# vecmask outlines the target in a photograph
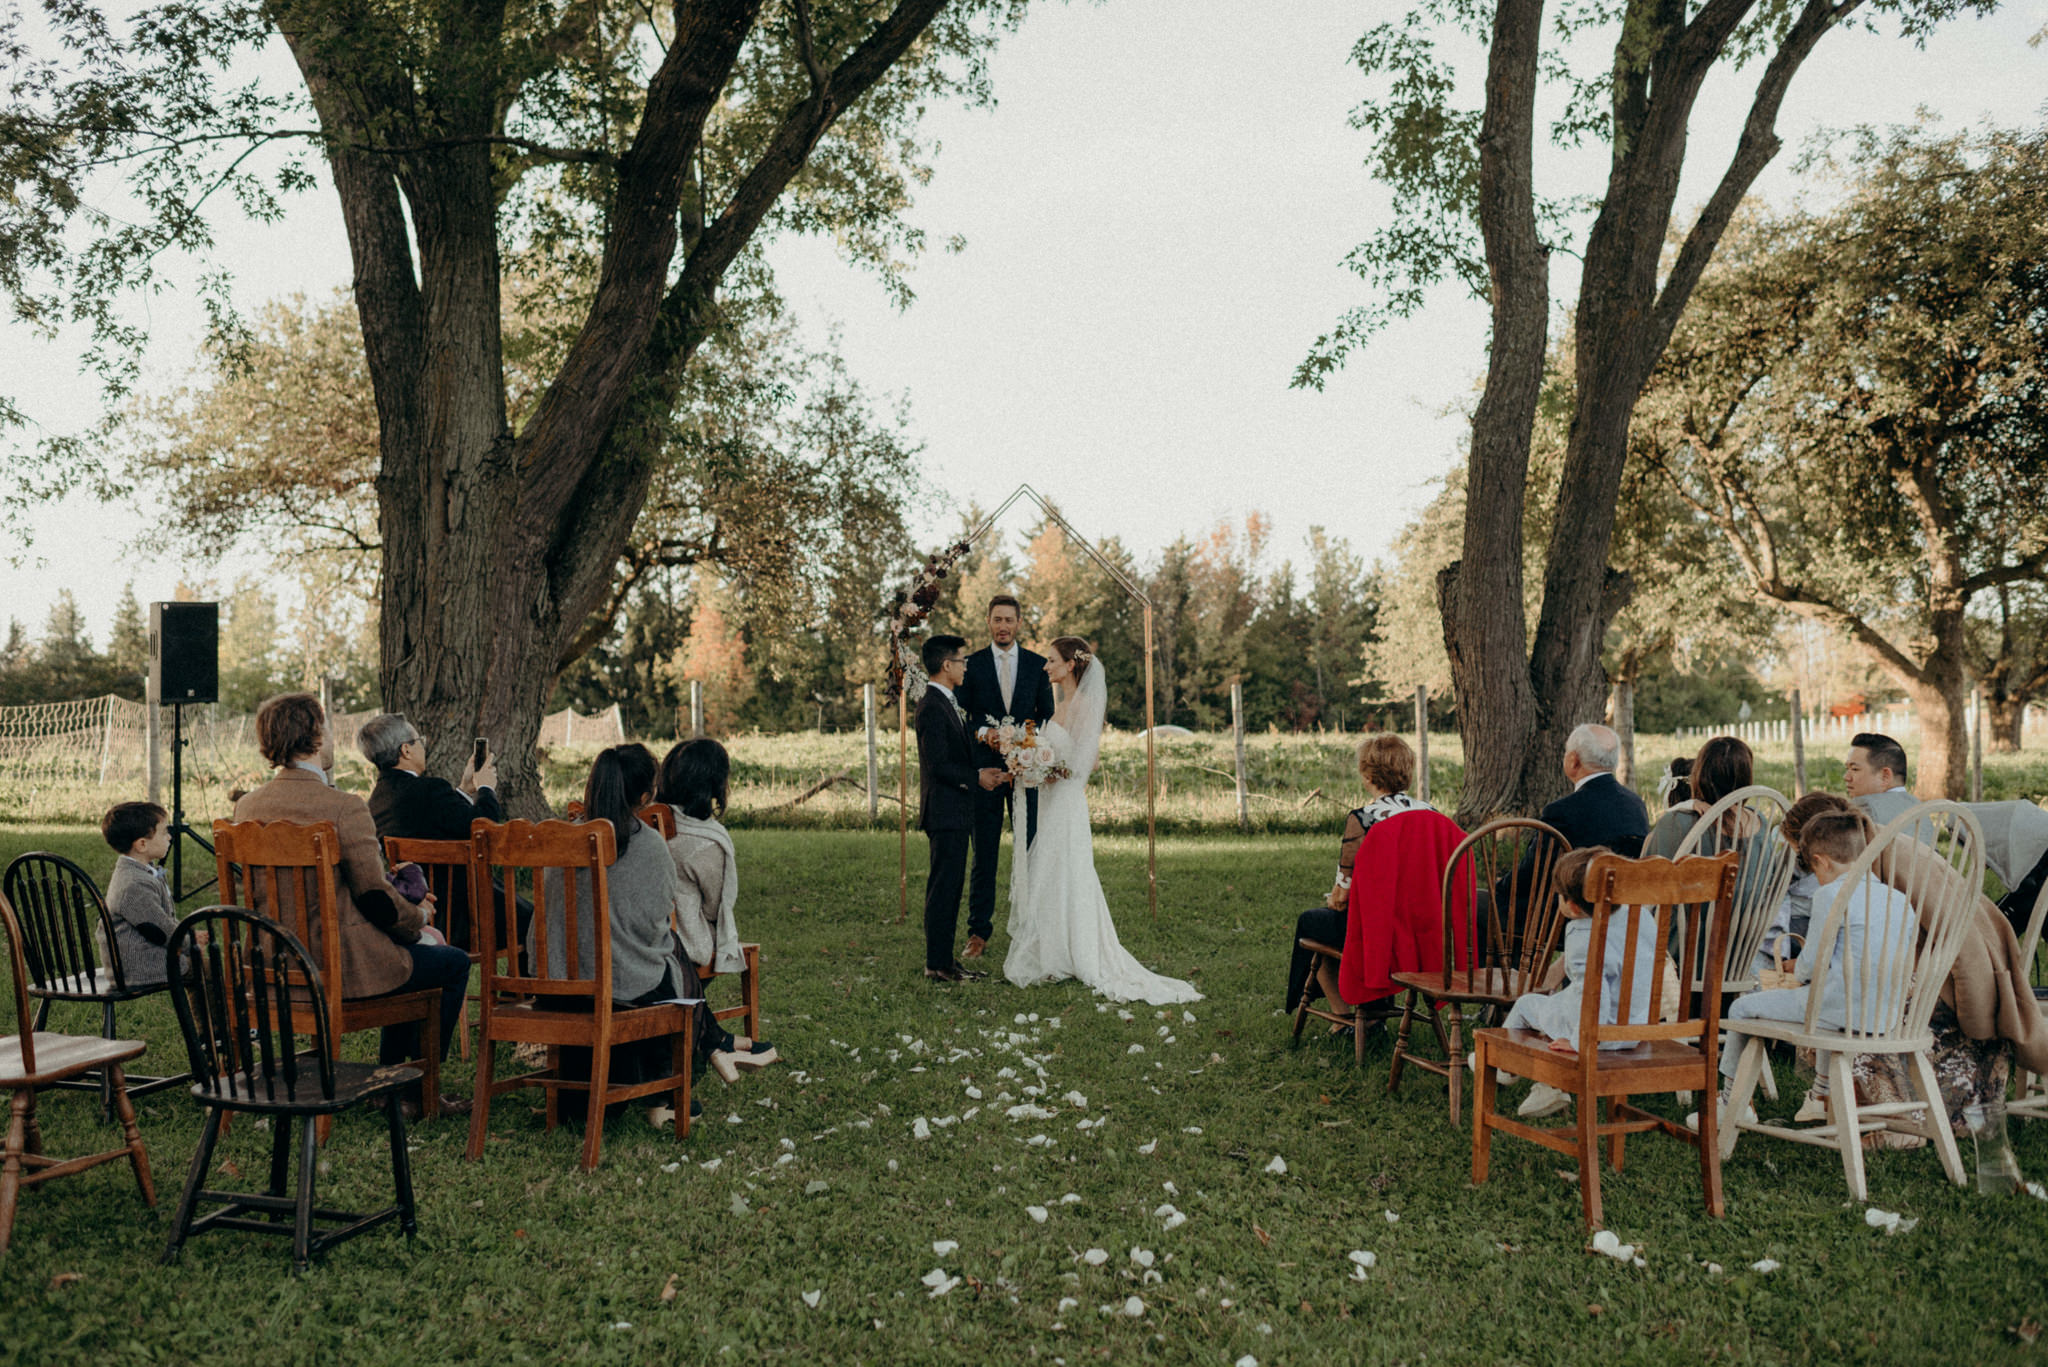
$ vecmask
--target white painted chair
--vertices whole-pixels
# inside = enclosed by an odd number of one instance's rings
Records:
[[[1810,991],[1803,1021],[1741,1021],[1742,1051],[1730,1094],[1728,1122],[1720,1130],[1724,1159],[1731,1155],[1740,1132],[1839,1149],[1849,1189],[1856,1201],[1868,1200],[1861,1137],[1888,1128],[1930,1138],[1949,1178],[1960,1186],[1966,1177],[1928,1051],[1933,1043],[1930,1017],[1976,913],[1984,866],[1983,839],[1975,819],[1960,803],[1936,801],[1915,805],[1885,826],[1843,877],[1849,889],[1880,868],[1902,867],[1903,892],[1881,879],[1860,955],[1844,955],[1847,1024],[1836,1029],[1818,1021],[1823,992]],[[1827,1054],[1831,1086],[1828,1123],[1799,1128],[1744,1121],[1764,1063],[1766,1041],[1774,1039]],[[1919,1100],[1858,1107],[1851,1070],[1856,1054],[1904,1054]],[[1834,900],[1819,931],[1811,931],[1819,984],[1845,938],[1844,899]],[[1916,933],[1906,932],[1908,907]]]
[[[2048,1119],[2048,1078],[2015,1065],[2011,1098],[2007,1105],[2007,1115],[2033,1119]],[[2043,934],[2044,920],[2048,920],[2048,886],[2044,886],[2034,905],[2020,945],[2020,962],[2027,966],[2029,979]]]
[[[1782,824],[1791,802],[1781,792],[1764,785],[1750,785],[1724,796],[1701,815],[1676,850],[1674,858],[1737,852],[1740,859],[1723,985],[1723,1004],[1760,986],[1753,967],[1768,930],[1797,871],[1797,850],[1783,835]],[[1766,1057],[1762,1080],[1767,1097],[1777,1098],[1776,1080]],[[1704,918],[1694,917],[1689,923],[1696,927],[1704,925]],[[1688,984],[1693,993],[1701,992],[1703,983]],[[1733,814],[1738,807],[1750,815]]]

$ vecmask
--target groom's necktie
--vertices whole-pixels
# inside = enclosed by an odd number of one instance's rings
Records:
[[[1015,678],[1015,666],[1016,656],[1014,647],[1010,652],[998,652],[999,677],[1006,716],[1011,712]]]

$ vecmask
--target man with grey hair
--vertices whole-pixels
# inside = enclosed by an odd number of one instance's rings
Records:
[[[498,778],[494,759],[487,754],[482,768],[475,767],[473,755],[459,786],[425,773],[427,746],[417,731],[402,714],[379,714],[363,724],[358,733],[357,746],[379,774],[368,801],[379,838],[394,838],[468,841],[473,818],[504,819],[495,790]],[[450,942],[474,953],[466,880],[450,888],[451,905],[443,909],[443,925]]]
[[[1616,732],[1603,724],[1587,723],[1577,726],[1568,737],[1562,761],[1564,775],[1573,785],[1573,792],[1547,805],[1540,818],[1569,840],[1574,849],[1605,846],[1626,857],[1638,857],[1649,829],[1647,810],[1641,798],[1614,779],[1613,772],[1619,762],[1620,742]]]

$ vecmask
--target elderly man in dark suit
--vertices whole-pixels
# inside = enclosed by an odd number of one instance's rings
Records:
[[[966,713],[955,698],[966,673],[963,637],[940,635],[927,639],[921,653],[930,683],[916,713],[916,728],[920,767],[920,826],[931,848],[925,900],[926,978],[940,983],[982,979],[987,975],[965,969],[955,957],[953,948],[978,794],[998,790],[1006,771],[977,765]]]
[[[427,744],[402,714],[379,714],[361,726],[357,746],[379,775],[367,802],[380,838],[469,841],[473,819],[504,820],[496,794],[497,774],[494,758],[487,754],[481,769],[471,756],[459,786],[426,773]],[[472,938],[466,869],[456,873],[448,891],[450,905],[441,909],[448,942],[472,953],[478,949]]]
[[[1610,727],[1591,723],[1578,726],[1568,736],[1563,762],[1564,776],[1574,784],[1574,791],[1545,806],[1540,819],[1557,829],[1577,849],[1603,845],[1628,858],[1639,856],[1649,828],[1646,806],[1640,797],[1613,778],[1620,757],[1620,739]]]
[[[988,614],[991,644],[968,657],[957,701],[967,714],[970,733],[1007,718],[1021,724],[1028,721],[1043,726],[1053,717],[1055,701],[1045,657],[1018,645],[1022,610],[1014,597],[1003,593],[992,598]],[[980,958],[993,932],[998,860],[1005,815],[1012,811],[1012,790],[1006,783],[977,795],[968,912],[969,941],[963,957],[970,960]],[[1025,829],[1011,834],[1028,846],[1035,835],[1038,793],[1027,791]],[[982,767],[1004,768],[1002,757],[992,748],[975,743],[975,762]]]

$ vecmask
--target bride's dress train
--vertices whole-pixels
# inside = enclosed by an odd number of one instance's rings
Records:
[[[1099,662],[1089,662],[1065,723],[1049,723],[1040,734],[1070,768],[1071,776],[1039,790],[1037,834],[1022,862],[1022,877],[1012,877],[1009,927],[1011,943],[1004,960],[1005,977],[1021,987],[1075,977],[1115,1002],[1140,1001],[1156,1005],[1202,1000],[1192,984],[1151,972],[1121,946],[1095,867],[1086,783],[1095,766],[1106,709],[1106,691]]]

